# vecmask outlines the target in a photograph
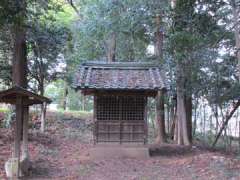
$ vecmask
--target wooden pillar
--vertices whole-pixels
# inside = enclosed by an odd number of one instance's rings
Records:
[[[16,118],[15,125],[14,138],[13,155],[13,159],[14,157],[17,161],[17,177],[19,177],[20,170],[19,166],[20,168],[20,149],[21,133],[22,135],[21,131],[21,127],[23,114],[22,101],[22,97],[20,97],[17,99],[16,106]]]
[[[28,129],[29,113],[29,107],[24,107],[23,112],[23,126],[22,131],[23,129],[22,136],[23,134],[22,149],[22,159],[27,159],[29,158],[28,149]]]

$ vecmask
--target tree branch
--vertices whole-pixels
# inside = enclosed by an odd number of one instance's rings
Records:
[[[230,119],[231,119],[235,112],[238,108],[240,105],[240,98],[233,106],[233,108],[230,112],[230,113],[226,115],[226,118],[223,124],[222,125],[221,129],[220,129],[218,134],[217,135],[212,145],[213,149],[214,148],[223,131],[227,126]]]
[[[81,15],[78,9],[73,2],[73,0],[67,0],[68,3],[73,9],[80,18],[81,16]]]

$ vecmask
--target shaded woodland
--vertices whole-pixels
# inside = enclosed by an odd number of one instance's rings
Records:
[[[116,0],[43,0],[1,0],[0,7],[0,90],[5,90],[16,85],[25,88],[42,96],[46,96],[54,101],[48,107],[46,103],[30,109],[31,130],[36,129],[43,134],[48,134],[54,123],[50,123],[48,113],[55,112],[60,119],[66,113],[86,113],[91,115],[93,111],[93,97],[84,95],[74,90],[73,84],[79,65],[87,61],[121,62],[148,62],[158,64],[164,72],[167,86],[166,91],[159,91],[156,97],[148,100],[148,138],[150,143],[160,145],[168,143],[191,147],[200,146],[212,150],[221,150],[232,152],[237,156],[240,150],[240,90],[240,2],[236,0]],[[11,130],[14,119],[14,108],[7,105],[0,105],[0,126],[3,131]],[[24,107],[22,111],[27,112],[28,108]]]

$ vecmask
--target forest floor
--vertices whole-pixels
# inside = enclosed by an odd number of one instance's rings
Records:
[[[90,160],[88,151],[92,146],[91,128],[88,122],[89,118],[83,119],[70,118],[68,119],[52,121],[49,125],[46,133],[42,134],[37,131],[31,131],[29,148],[32,165],[29,178],[22,179],[34,179],[39,180],[43,179],[70,180],[166,180],[222,180],[240,180],[240,160],[236,156],[228,155],[218,152],[212,152],[198,147],[194,147],[190,149],[185,147],[179,147],[172,145],[167,145],[163,147],[153,146],[154,156],[148,159],[130,159],[124,158],[118,159]],[[0,179],[6,179],[4,171],[4,163],[10,156],[10,145],[12,141],[12,136],[10,130],[1,128],[0,131]]]

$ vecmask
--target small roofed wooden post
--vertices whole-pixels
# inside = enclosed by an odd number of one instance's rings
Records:
[[[94,119],[95,125],[93,134],[95,144],[106,143],[117,143],[121,144],[126,143],[140,143],[144,144],[147,143],[148,136],[147,117],[147,97],[156,97],[159,90],[165,90],[166,86],[164,80],[160,67],[156,64],[151,63],[131,62],[87,62],[82,64],[77,72],[74,84],[74,88],[77,90],[81,90],[84,95],[94,95]]]
[[[13,150],[13,159],[10,159],[10,161],[6,162],[5,167],[8,176],[12,178],[15,177],[19,177],[19,175],[26,174],[28,170],[29,164],[25,164],[28,163],[28,114],[30,112],[23,112],[26,108],[28,111],[28,107],[35,104],[50,103],[51,103],[51,100],[45,97],[38,95],[18,86],[15,86],[7,90],[3,91],[0,92],[0,103],[4,103],[11,104],[16,106],[16,111],[15,132],[15,140]],[[21,136],[23,137],[22,148],[22,156],[21,160],[24,160],[20,162],[20,144]],[[21,127],[23,121],[23,125],[22,129],[18,127]]]

